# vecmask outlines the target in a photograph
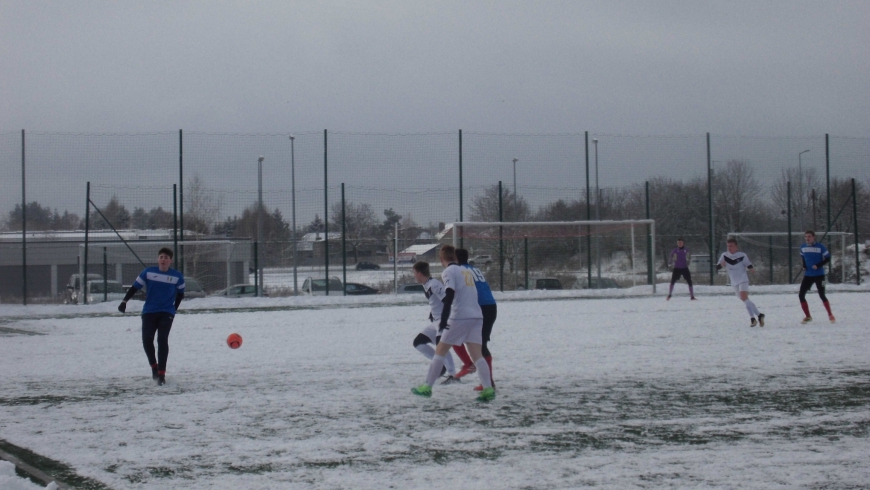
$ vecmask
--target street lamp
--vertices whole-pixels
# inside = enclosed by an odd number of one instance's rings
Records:
[[[595,183],[596,193],[595,201],[596,205],[596,220],[600,220],[600,195],[599,180],[598,157],[598,140],[593,138],[594,148],[596,184]],[[600,228],[596,234],[596,248],[597,270],[597,277],[598,281],[596,287],[596,289],[601,287],[602,282],[601,277],[601,263],[600,240]]]
[[[297,264],[297,253],[296,220],[295,180],[295,169],[294,146],[295,137],[291,134],[289,138],[291,142],[291,175],[292,225],[293,258],[294,295],[298,295]]]
[[[263,284],[263,264],[260,258],[260,250],[263,246],[262,230],[263,226],[262,221],[262,211],[263,207],[262,194],[262,164],[264,160],[263,156],[258,157],[258,211],[257,240],[258,244],[257,251],[257,258],[258,268],[257,273],[258,283],[257,296],[262,296]]]
[[[803,220],[805,207],[803,202],[804,198],[802,187],[803,180],[802,173],[802,165],[801,158],[802,154],[809,152],[811,150],[805,150],[799,153],[799,169],[798,184],[799,202],[798,204],[800,208],[799,220],[801,233],[805,230]]]

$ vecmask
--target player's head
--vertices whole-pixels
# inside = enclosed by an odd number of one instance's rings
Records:
[[[158,252],[158,265],[160,269],[164,271],[168,269],[171,264],[173,256],[173,251],[166,247],[162,247]]]
[[[727,247],[729,252],[731,253],[735,253],[738,249],[739,248],[737,239],[730,236],[727,240]]]
[[[439,255],[442,265],[446,266],[451,263],[455,263],[457,259],[456,258],[456,248],[451,245],[444,245],[440,250]]]
[[[428,262],[422,261],[417,261],[413,266],[414,275],[415,279],[419,284],[423,284],[427,282],[431,277],[430,270],[430,266]]]
[[[683,247],[685,242],[683,237],[679,237],[677,240],[677,243],[678,247]]]
[[[468,264],[469,254],[468,250],[461,248],[457,248],[455,252],[458,265]]]
[[[815,239],[816,233],[812,230],[807,230],[805,233],[805,239],[807,244],[811,244],[815,243]]]

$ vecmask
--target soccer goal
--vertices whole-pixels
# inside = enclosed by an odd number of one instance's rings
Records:
[[[469,250],[470,262],[485,272],[491,285],[501,290],[562,288],[567,289],[601,289],[634,286],[640,284],[650,284],[655,294],[654,256],[655,220],[601,220],[596,221],[528,222],[452,222],[452,245]]]
[[[185,275],[190,297],[204,296],[234,285],[248,283],[248,271],[251,266],[251,241],[217,240],[174,241],[158,240],[131,241],[125,237],[125,241],[113,240],[101,240],[89,241],[86,250],[84,244],[79,244],[78,277],[84,277],[87,262],[87,282],[96,283],[90,286],[82,283],[81,287],[89,288],[89,294],[76,294],[77,303],[81,304],[93,296],[93,301],[104,301],[110,292],[131,285],[146,266],[155,266],[159,248],[166,247],[172,250],[177,244],[177,254],[174,258],[172,268],[179,270]],[[92,295],[90,289],[97,293]]]

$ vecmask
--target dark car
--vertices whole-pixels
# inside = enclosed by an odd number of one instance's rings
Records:
[[[206,292],[197,280],[193,278],[185,278],[185,298],[189,299],[198,298],[204,298],[207,296]]]
[[[356,283],[345,283],[345,290],[347,295],[367,295],[378,294],[379,290],[370,287],[362,284]]]
[[[370,262],[358,262],[356,265],[356,270],[379,270],[380,266],[377,264]]]
[[[424,288],[422,284],[413,283],[415,284],[400,284],[398,287],[398,294],[408,294],[425,293]]]

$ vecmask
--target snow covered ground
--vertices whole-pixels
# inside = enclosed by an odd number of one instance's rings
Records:
[[[492,344],[498,399],[488,404],[475,403],[473,375],[463,385],[436,386],[431,400],[414,397],[408,390],[422,381],[428,363],[410,344],[428,314],[423,296],[208,299],[187,301],[173,326],[167,386],[154,387],[141,345],[138,316],[117,314],[112,303],[83,306],[0,306],[0,438],[65,463],[113,488],[364,488],[666,488],[870,488],[870,329],[867,286],[832,286],[828,293],[839,322],[829,325],[815,291],[808,297],[817,322],[802,326],[795,285],[754,288],[751,296],[768,318],[765,328],[751,328],[743,304],[725,287],[696,287],[699,301],[689,301],[682,283],[669,303],[664,300],[665,284],[654,297],[647,287],[613,291],[535,291],[499,294],[499,315]],[[244,346],[231,351],[224,342],[231,331],[244,336]]]

